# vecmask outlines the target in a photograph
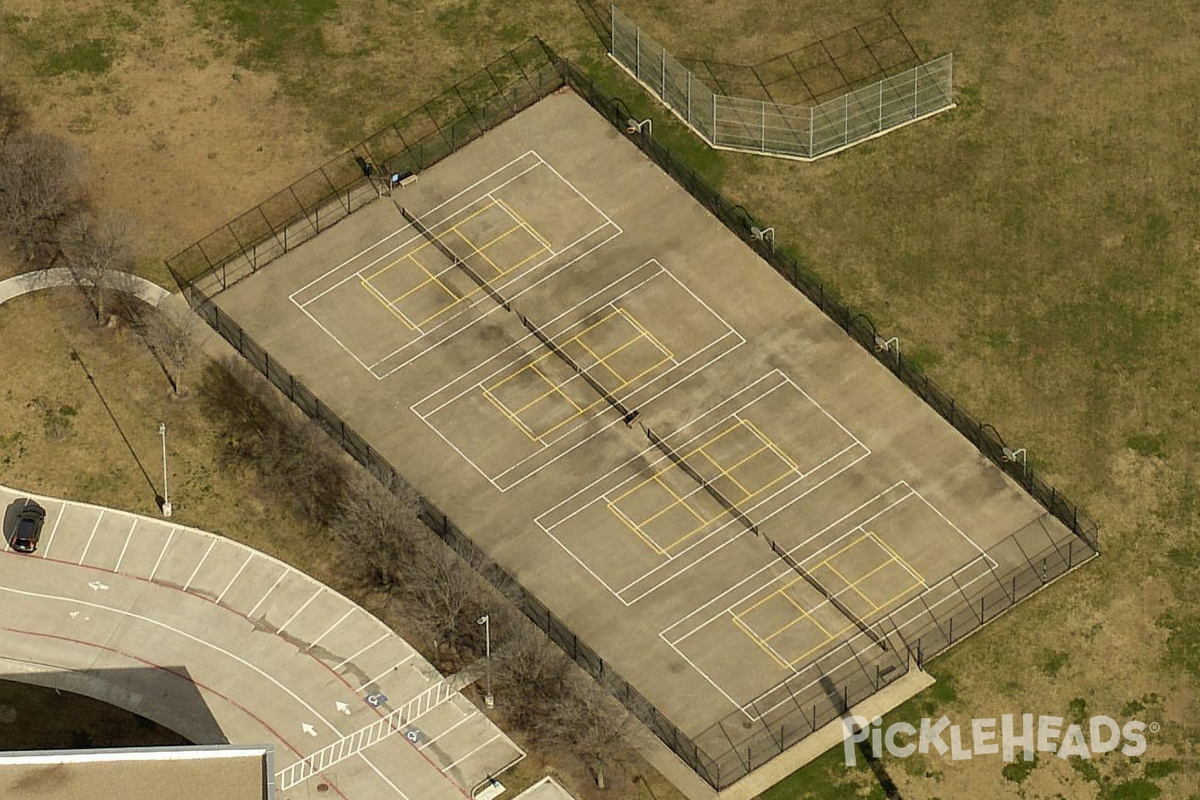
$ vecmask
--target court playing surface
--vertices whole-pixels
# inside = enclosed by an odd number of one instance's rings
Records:
[[[439,507],[687,735],[699,737],[730,714],[759,721],[824,675],[868,661],[882,647],[879,630],[918,635],[923,613],[960,607],[1016,562],[995,544],[1020,531],[1031,551],[1073,536],[584,103],[565,93],[550,97],[420,175],[416,182],[374,203],[215,298],[218,305]]]

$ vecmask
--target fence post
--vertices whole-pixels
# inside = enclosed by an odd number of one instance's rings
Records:
[[[692,122],[691,115],[691,88],[692,74],[689,68],[687,72],[687,121],[690,127]]]
[[[636,54],[635,59],[635,74],[638,79],[641,80],[640,67],[640,27],[637,27],[635,33],[635,50]]]
[[[914,78],[913,107],[912,115],[913,119],[917,116],[918,100],[918,81],[920,64],[913,68]]]
[[[808,152],[808,157],[813,157],[814,153],[814,134],[815,112],[815,106],[810,106],[810,140]]]
[[[663,101],[667,100],[665,92],[666,76],[666,52],[665,47],[661,47],[661,56],[660,61],[662,74],[661,83],[661,94]]]
[[[878,85],[879,86],[878,125],[878,130],[883,131],[883,80],[881,80]]]
[[[615,55],[615,44],[616,22],[616,8],[615,3],[610,5],[610,48],[609,52]]]
[[[848,144],[849,114],[849,93],[844,96],[844,144]]]
[[[766,101],[761,101],[761,115],[760,138],[760,149],[763,153],[766,151],[765,144],[765,123]]]

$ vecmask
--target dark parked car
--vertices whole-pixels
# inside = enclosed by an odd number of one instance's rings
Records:
[[[15,525],[10,543],[13,550],[26,553],[32,553],[36,551],[46,514],[45,510],[39,505],[32,501],[28,501],[19,514]]]

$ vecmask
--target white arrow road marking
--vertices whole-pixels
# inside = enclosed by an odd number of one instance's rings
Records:
[[[87,584],[94,591],[107,591],[109,588],[109,586],[104,584],[99,581],[92,581]]]
[[[318,735],[315,729],[311,724],[307,723],[302,723],[302,730],[310,736],[315,737]]]
[[[351,713],[349,706],[345,703],[341,701],[336,701],[336,707],[338,711],[343,713],[346,715],[350,715]]]

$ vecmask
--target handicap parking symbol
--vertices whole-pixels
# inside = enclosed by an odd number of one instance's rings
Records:
[[[381,693],[375,694],[367,695],[365,699],[366,703],[376,708],[388,702],[388,697]]]
[[[410,743],[417,744],[422,740],[423,733],[420,729],[413,727],[404,732],[405,737]]]

